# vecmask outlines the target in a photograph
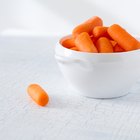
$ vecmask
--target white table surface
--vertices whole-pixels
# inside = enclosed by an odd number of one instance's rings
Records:
[[[0,37],[0,140],[94,140],[140,140],[140,82],[137,82],[133,89],[131,90],[129,95],[120,98],[103,100],[92,99],[80,96],[70,90],[64,80],[59,70],[54,58],[54,48],[57,37],[39,38],[5,37]],[[37,105],[31,100],[26,91],[27,87],[31,83],[38,83],[47,91],[50,97],[50,101],[47,107],[41,107]]]

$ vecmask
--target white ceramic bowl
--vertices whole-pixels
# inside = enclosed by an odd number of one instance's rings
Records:
[[[96,98],[112,98],[121,96],[126,95],[135,82],[137,81],[140,76],[140,50],[136,50],[127,52],[119,53],[92,53],[80,52],[71,50],[64,47],[58,42],[56,45],[55,52],[55,57],[57,61],[61,71],[66,79],[74,89],[84,96]],[[140,40],[140,37],[136,39]]]

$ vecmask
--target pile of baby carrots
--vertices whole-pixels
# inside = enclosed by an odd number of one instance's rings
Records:
[[[85,52],[96,53],[104,53],[123,52],[130,51],[140,49],[140,42],[137,40],[118,24],[114,24],[109,27],[103,26],[103,22],[101,18],[96,16],[94,16],[83,23],[75,27],[72,32],[72,35],[65,37],[62,39],[61,39],[60,43],[65,47],[72,50]]]

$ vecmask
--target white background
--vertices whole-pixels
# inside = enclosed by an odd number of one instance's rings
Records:
[[[105,25],[108,26],[114,23],[118,23],[128,30],[130,33],[140,35],[140,20],[139,16],[140,10],[140,4],[139,0],[0,0],[0,34],[5,35],[38,35],[58,35],[69,34],[74,26],[82,22],[88,18],[96,15],[100,16],[103,20]]]

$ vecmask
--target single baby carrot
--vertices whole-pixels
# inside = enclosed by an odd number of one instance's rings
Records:
[[[93,52],[97,53],[98,52],[97,49],[93,43],[88,33],[86,32],[81,33],[80,36],[79,34],[75,40],[75,44],[79,51],[88,52]]]
[[[30,96],[37,104],[41,106],[45,106],[49,101],[49,96],[48,95],[39,85],[35,84],[32,84],[28,86],[27,91]]]
[[[92,34],[92,31],[95,26],[102,26],[103,24],[103,23],[102,19],[96,16],[93,17],[89,19],[85,22],[75,27],[72,32],[73,37],[77,37],[76,36],[83,32],[88,32],[86,33]]]
[[[125,50],[121,47],[120,47],[116,41],[112,40],[110,40],[111,43],[113,47],[114,52],[125,52]]]
[[[96,45],[96,41],[98,41],[94,38],[91,38],[91,39],[94,45],[95,43]]]
[[[102,37],[106,37],[109,38],[109,36],[107,32],[108,27],[100,26],[96,26],[95,28],[94,26],[92,33],[93,31],[93,36],[96,38]]]
[[[117,42],[113,40],[110,40],[111,43],[114,48],[117,44]]]
[[[121,48],[118,44],[113,47],[114,52],[124,52],[126,51],[122,48]]]
[[[68,48],[74,47],[75,45],[74,41],[75,41],[73,37],[72,36],[69,36],[65,37],[60,40],[60,44],[65,47]]]
[[[105,37],[101,37],[97,40],[96,45],[97,48],[99,53],[113,53],[113,47],[109,40],[110,39],[108,39]]]
[[[97,38],[93,37],[95,36],[90,36],[91,40],[92,40],[93,44],[96,44]]]
[[[73,47],[69,49],[73,50],[78,51],[78,48],[76,47]]]
[[[109,27],[107,31],[108,31],[108,33],[111,37],[111,38],[117,42],[119,46],[121,46],[124,50],[129,51],[133,50],[140,49],[140,43],[132,36],[125,30],[120,26],[116,24],[113,24],[113,25]]]

